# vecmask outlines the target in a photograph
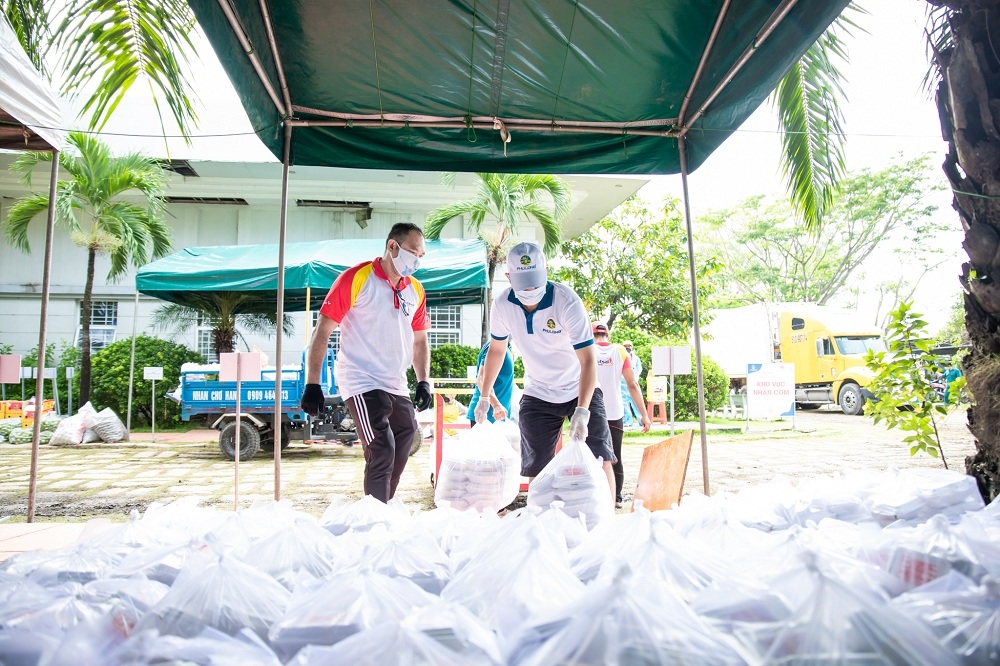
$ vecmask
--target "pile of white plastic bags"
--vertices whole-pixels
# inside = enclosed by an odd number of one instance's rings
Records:
[[[569,514],[561,500],[505,514],[440,508],[416,512],[398,502],[334,500],[320,520],[296,510],[288,501],[265,503],[233,513],[200,507],[194,498],[155,506],[62,552],[31,552],[0,564],[0,664],[117,664],[531,664],[905,664],[1000,664],[1000,503],[984,507],[972,478],[943,470],[905,470],[771,483],[729,496],[686,495],[679,508],[652,513],[642,509],[589,521],[584,513]]]

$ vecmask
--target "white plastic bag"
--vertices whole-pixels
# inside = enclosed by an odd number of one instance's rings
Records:
[[[114,443],[122,441],[126,439],[128,434],[124,425],[115,412],[109,408],[106,408],[95,415],[91,428],[96,435],[105,442],[110,443]]]
[[[520,452],[512,447],[508,434],[510,426],[506,424],[485,422],[460,433],[455,439],[448,442],[444,450],[435,491],[435,504],[439,507],[448,507],[459,510],[474,509],[481,512],[496,512],[513,502],[520,488]]]
[[[528,506],[547,508],[555,501],[563,502],[562,511],[572,517],[582,514],[587,522],[588,529],[592,529],[600,520],[614,516],[614,510],[608,478],[601,464],[582,440],[571,439],[551,460],[529,486],[527,501]]]
[[[82,443],[86,426],[85,416],[78,414],[62,420],[57,427],[49,443],[52,445],[77,445]]]

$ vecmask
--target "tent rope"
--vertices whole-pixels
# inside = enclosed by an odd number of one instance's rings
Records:
[[[376,77],[376,82],[379,106],[379,115],[384,119],[383,105],[378,62],[376,34],[375,28],[373,6],[373,0],[369,0],[370,17],[372,30],[373,53]]]
[[[467,134],[467,141],[474,143],[476,140],[475,130],[471,123],[472,113],[472,102],[474,66],[475,40],[475,36],[478,0],[474,0],[472,16],[472,27],[470,45],[469,87],[468,98],[468,111],[466,119],[466,123],[470,130]]]
[[[575,0],[574,11],[567,36],[566,47],[564,54],[564,58],[557,87],[552,115],[552,118],[555,119],[561,94],[561,88],[564,78],[569,53],[571,48],[573,31],[579,8],[579,0]]]
[[[507,144],[511,142],[512,138],[503,121],[495,117],[493,119],[493,130],[499,130],[501,138],[503,142],[503,152],[505,158],[507,155]]]

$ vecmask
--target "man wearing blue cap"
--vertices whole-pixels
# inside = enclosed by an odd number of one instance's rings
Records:
[[[500,293],[494,301],[490,324],[491,338],[483,372],[482,395],[489,396],[504,359],[508,340],[512,340],[522,355],[524,366],[524,388],[519,411],[519,426],[521,434],[522,475],[534,479],[554,456],[564,420],[570,418],[570,438],[584,440],[594,456],[602,459],[612,497],[616,488],[611,465],[616,462],[602,394],[598,386],[596,357],[590,319],[582,300],[569,286],[547,280],[546,260],[539,245],[525,242],[514,246],[507,256],[507,275],[511,286]],[[481,397],[475,408],[476,423],[486,421],[490,406],[488,399]]]

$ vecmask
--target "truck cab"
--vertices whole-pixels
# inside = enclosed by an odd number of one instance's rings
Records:
[[[823,404],[838,403],[845,413],[853,415],[862,413],[864,401],[867,397],[865,388],[872,378],[872,372],[866,367],[864,358],[869,350],[882,351],[886,349],[880,332],[876,327],[859,324],[857,318],[841,316],[831,312],[823,313],[823,317],[792,311],[780,312],[778,329],[779,339],[778,346],[781,362],[795,364],[796,400],[800,408],[814,408]]]

